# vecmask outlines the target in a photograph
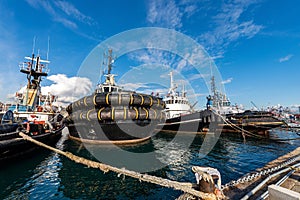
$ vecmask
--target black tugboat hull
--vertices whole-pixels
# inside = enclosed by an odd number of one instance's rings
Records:
[[[6,137],[11,137],[8,139],[4,139],[2,138],[0,142],[0,162],[6,161],[9,160],[14,160],[30,153],[39,148],[41,148],[39,146],[18,136],[18,132],[13,132],[9,133],[6,133]],[[45,133],[39,135],[35,135],[31,136],[32,138],[45,144],[52,145],[56,143],[60,138],[62,133],[62,129],[65,127],[63,127],[59,129],[51,132]]]
[[[161,122],[164,118],[163,110],[165,105],[161,98],[139,93],[124,91],[126,92],[121,92],[107,93],[109,92],[96,93],[82,98],[69,105],[66,110],[69,114],[69,116],[66,123],[69,131],[70,138],[84,143],[105,144],[105,143],[109,144],[113,143],[118,144],[126,144],[137,143],[149,139],[154,134],[156,125]]]
[[[279,127],[285,124],[284,123],[284,122],[276,118],[272,115],[272,113],[260,111],[245,111],[244,113],[232,114],[230,114],[226,115],[227,123],[222,124],[223,128],[223,132],[228,132],[226,133],[235,132],[241,132],[241,130],[245,130],[256,134],[265,134],[268,130]]]
[[[150,137],[154,134],[154,130],[157,124],[150,121],[133,121],[129,121],[108,122],[102,123],[94,122],[69,124],[68,127],[70,138],[84,143],[94,143],[105,144],[105,143],[109,144],[113,143],[118,144],[125,144],[136,143],[144,141],[151,138]]]
[[[208,130],[212,131],[216,130],[218,123],[222,122],[221,121],[221,118],[217,116],[212,112],[209,110],[203,110],[205,111],[201,111],[169,119],[167,119],[165,123],[161,124],[158,124],[158,125],[156,129],[159,131],[176,132],[189,132],[200,133],[207,132]]]
[[[255,134],[265,134],[268,130],[282,126],[285,123],[273,117],[271,113],[263,112],[248,112],[236,114],[229,114],[224,118],[220,116],[209,110],[204,110],[206,111],[202,111],[186,115],[166,120],[166,122],[157,126],[157,130],[163,131],[174,132],[196,132],[200,133],[208,131],[220,131],[223,133],[238,133],[244,130],[251,132]],[[226,119],[226,121],[223,120]]]

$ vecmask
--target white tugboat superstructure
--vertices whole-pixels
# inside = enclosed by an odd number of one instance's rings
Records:
[[[174,83],[173,76],[173,72],[170,72],[170,87],[167,95],[163,100],[166,104],[166,108],[165,110],[166,114],[166,118],[168,119],[181,116],[182,115],[190,114],[192,111],[191,105],[190,104],[186,95],[186,90],[185,92],[184,85],[181,94],[180,93],[176,91],[177,87],[178,86]]]

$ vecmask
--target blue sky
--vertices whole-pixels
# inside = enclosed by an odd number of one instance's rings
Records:
[[[300,27],[299,14],[300,2],[296,0],[288,1],[257,0],[215,1],[201,0],[163,1],[159,0],[147,1],[140,0],[98,1],[88,0],[84,1],[2,0],[0,4],[0,69],[0,101],[7,101],[7,95],[12,94],[23,86],[26,82],[23,75],[19,73],[18,63],[23,61],[23,57],[31,54],[34,35],[36,39],[35,52],[38,48],[42,57],[46,57],[48,37],[50,38],[50,47],[49,60],[51,61],[49,79],[44,80],[43,84],[51,91],[55,91],[66,102],[70,100],[69,96],[74,95],[74,90],[70,88],[74,82],[91,87],[90,83],[83,77],[78,78],[78,72],[83,61],[98,44],[112,36],[131,29],[146,27],[159,27],[173,29],[190,37],[199,43],[207,52],[212,57],[221,74],[227,94],[233,103],[242,104],[246,107],[251,107],[251,100],[259,107],[279,104],[287,106],[300,104],[299,82],[300,78]],[[126,70],[155,61],[158,64],[173,66],[181,61],[173,57],[160,52],[151,53],[139,52],[134,55],[128,55],[115,61],[117,66],[113,71],[121,76],[126,74]],[[200,106],[204,105],[207,88],[201,87],[197,93],[202,100]],[[86,87],[81,90],[77,90],[75,96],[86,94]],[[130,67],[124,69],[118,65]],[[168,77],[160,76],[168,81]],[[151,70],[146,74],[151,76]],[[153,69],[152,76],[156,73]]]

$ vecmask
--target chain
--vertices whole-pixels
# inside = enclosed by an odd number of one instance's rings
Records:
[[[276,171],[283,168],[288,165],[300,159],[300,156],[298,156],[293,158],[292,158],[281,164],[277,166],[267,169],[266,169],[262,171],[251,174],[248,175],[240,178],[236,180],[230,181],[230,182],[223,185],[221,187],[222,190],[229,187],[235,186],[240,183],[250,182],[251,181],[256,178],[269,174],[272,172]]]

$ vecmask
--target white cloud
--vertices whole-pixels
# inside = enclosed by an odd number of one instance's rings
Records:
[[[139,89],[140,88],[148,88],[150,87],[146,85],[148,84],[142,83],[123,83],[122,86],[124,88],[126,88],[126,90],[132,90],[134,91]]]
[[[198,79],[202,79],[206,78],[210,76],[210,74],[194,74],[187,79],[190,81],[197,80]]]
[[[92,83],[88,78],[78,77],[68,77],[64,74],[58,74],[54,75],[51,75],[46,78],[54,83],[48,86],[43,86],[41,87],[42,93],[43,94],[45,95],[49,93],[53,95],[58,96],[57,101],[58,104],[62,106],[66,106],[71,103],[82,97],[90,94],[92,89]],[[11,102],[13,101],[15,97],[15,93],[11,94],[8,94],[7,97]],[[25,86],[18,90],[18,93],[23,93],[26,88],[26,84]]]
[[[224,52],[224,49],[231,43],[236,41],[241,38],[251,38],[263,29],[263,26],[255,24],[253,20],[242,21],[241,15],[247,10],[248,6],[256,2],[246,1],[238,1],[234,3],[224,3],[221,9],[222,11],[218,13],[215,17],[212,18],[212,22],[214,29],[203,34],[199,38],[212,53],[216,53],[220,54],[220,52]]]
[[[211,54],[216,55],[212,58],[215,59],[222,57],[227,47],[234,42],[235,42],[242,38],[248,39],[253,37],[261,31],[264,27],[255,23],[253,19],[249,18],[245,19],[245,14],[250,5],[256,4],[256,1],[247,0],[239,1],[240,0],[225,2],[218,6],[218,4],[212,4],[208,1],[199,3],[194,1],[184,0],[175,3],[175,0],[167,1],[154,0],[149,2],[147,17],[147,20],[151,25],[180,30],[184,24],[184,20],[186,20],[197,12],[202,12],[201,16],[207,17],[201,20],[206,20],[211,25],[212,29],[200,35],[198,39]],[[216,12],[216,15],[206,14],[209,12]],[[180,63],[179,68],[181,69],[183,63]],[[206,18],[210,16],[214,16],[211,18]]]
[[[75,6],[68,2],[64,1],[55,1],[54,4],[66,14],[81,22],[86,23],[90,25],[94,24],[94,20],[90,17],[85,15],[78,10]]]
[[[183,59],[181,60],[180,60],[178,64],[176,69],[177,71],[181,71],[183,68],[187,66],[187,61]]]
[[[149,1],[149,3],[147,15],[147,21],[152,25],[157,26],[174,29],[180,29],[183,25],[182,21],[183,17],[189,18],[190,17],[196,12],[198,11],[197,2],[193,1],[181,1],[177,3],[173,0],[166,1],[156,0],[151,0],[153,1]]]
[[[156,86],[158,85],[153,85],[150,83],[121,83],[121,86],[127,90],[130,90],[146,94],[151,94],[153,92],[161,94],[166,94],[168,90],[167,88],[163,88]]]
[[[285,62],[291,59],[293,56],[294,55],[290,54],[286,56],[279,59],[279,61],[280,63]]]
[[[159,50],[155,49],[144,49],[146,50],[141,50],[128,54],[129,58],[132,60],[142,63],[155,65],[159,64],[160,67],[167,68],[172,67],[170,66],[177,63],[176,55],[172,54],[169,52]]]
[[[92,83],[88,78],[78,77],[68,77],[64,74],[59,74],[55,75],[52,75],[46,78],[49,80],[53,82],[55,82],[49,86],[42,87],[42,92],[43,94],[47,94],[49,92],[54,95],[58,96],[58,102],[65,105],[70,103],[90,93],[92,88]]]
[[[147,15],[147,21],[154,25],[160,25],[167,28],[179,28],[182,26],[181,19],[182,14],[179,10],[179,9],[173,0],[167,1],[153,0],[155,1],[150,1],[149,9]]]
[[[233,78],[229,78],[221,82],[223,84],[227,84],[232,82]]]
[[[80,22],[84,24],[86,24],[90,26],[98,24],[91,18],[92,17],[87,16],[82,13],[72,4],[68,2],[64,1],[54,1],[34,0],[26,0],[29,5],[36,9],[43,9],[51,16],[53,20],[62,24],[66,27],[71,29],[73,30],[78,29],[78,27],[77,23]]]
[[[184,8],[184,13],[188,14],[187,15],[187,17],[191,17],[197,10],[197,6],[195,5],[189,5]]]

